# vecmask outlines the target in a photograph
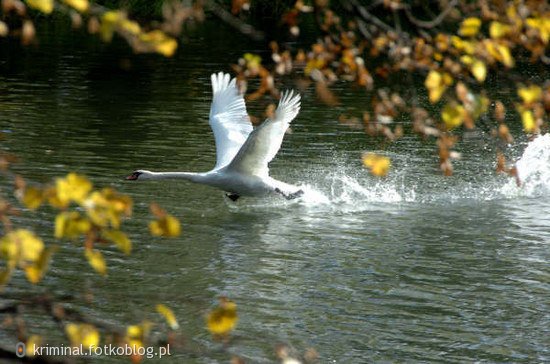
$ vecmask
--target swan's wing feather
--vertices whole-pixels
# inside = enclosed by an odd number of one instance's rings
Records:
[[[246,110],[245,102],[243,97],[238,90],[235,79],[230,79],[230,75],[220,72],[211,75],[213,98],[210,111],[209,123],[213,131],[215,139],[217,160],[215,169],[220,168],[230,163],[238,152],[247,139],[253,128]]]
[[[229,168],[242,173],[260,176],[268,176],[268,163],[275,157],[281,146],[285,133],[291,122],[297,115],[300,109],[300,95],[291,90],[283,93],[278,106],[272,119],[268,119],[252,132],[233,160],[229,165]]]

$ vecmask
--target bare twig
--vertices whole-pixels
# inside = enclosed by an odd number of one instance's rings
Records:
[[[377,17],[370,13],[365,7],[361,5],[355,0],[349,0],[348,2],[358,15],[366,21],[371,23],[381,29],[387,32],[392,32],[398,35],[402,38],[409,38],[408,34],[401,32],[396,29],[385,23]]]
[[[403,8],[408,19],[415,25],[422,28],[432,28],[438,26],[445,18],[454,7],[458,4],[458,0],[451,0],[447,5],[447,7],[435,18],[429,21],[420,20],[413,15],[411,10],[410,5],[404,6]]]
[[[213,0],[208,0],[206,4],[213,14],[217,16],[221,20],[230,26],[238,30],[242,33],[257,41],[263,40],[265,37],[264,33],[260,31],[255,29],[252,25],[246,23],[234,16]]]

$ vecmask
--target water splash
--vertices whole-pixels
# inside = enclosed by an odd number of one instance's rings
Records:
[[[301,202],[307,205],[312,205],[331,204],[331,199],[324,194],[313,186],[308,184],[303,184],[305,185],[300,185],[300,187],[304,193],[300,198]]]
[[[298,207],[319,208],[324,211],[327,207],[341,211],[359,211],[378,208],[382,205],[386,206],[410,203],[453,203],[468,200],[485,201],[546,195],[550,195],[550,133],[537,138],[529,143],[522,156],[516,163],[519,177],[522,182],[521,186],[517,186],[514,178],[492,174],[488,174],[472,180],[466,180],[456,176],[451,179],[441,176],[433,176],[420,178],[405,166],[398,174],[382,179],[374,178],[361,169],[345,168],[320,174],[312,173],[308,175],[311,183],[299,185],[304,192],[302,197],[289,201],[276,196],[260,199],[244,199],[235,203],[228,203],[229,206],[236,207],[260,208],[280,206],[286,208],[290,205]]]
[[[510,197],[515,196],[535,196],[546,195],[550,193],[550,134],[546,134],[538,137],[529,143],[522,156],[516,163],[519,179],[522,185],[518,187],[514,181],[509,181],[502,189],[503,194]]]
[[[401,187],[393,180],[371,180],[365,179],[364,184],[360,183],[356,178],[344,174],[332,176],[330,191],[331,201],[337,203],[350,204],[354,204],[358,201],[367,202],[397,203],[401,202],[414,201],[416,195],[414,189],[405,190],[401,185]]]

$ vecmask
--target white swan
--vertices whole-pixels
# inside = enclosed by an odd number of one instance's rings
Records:
[[[259,196],[271,194],[279,194],[288,199],[293,199],[302,195],[303,191],[298,187],[274,179],[269,176],[268,164],[275,156],[280,149],[285,132],[300,110],[300,95],[291,90],[283,93],[273,118],[269,118],[254,130],[247,114],[244,98],[238,91],[235,79],[230,79],[229,74],[219,73],[211,75],[213,94],[209,122],[215,137],[217,161],[215,167],[211,171],[203,173],[181,172],[153,172],[145,170],[137,170],[125,179],[129,180],[137,180],[178,178],[215,187],[227,192],[227,196],[234,201],[241,196]]]

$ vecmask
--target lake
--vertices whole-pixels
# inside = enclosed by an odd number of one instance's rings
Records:
[[[317,350],[321,363],[408,362],[550,362],[550,138],[545,137],[530,143],[520,133],[520,120],[515,121],[517,142],[508,154],[523,161],[521,172],[527,184],[520,188],[508,177],[496,175],[494,142],[483,129],[467,133],[457,149],[464,157],[455,163],[455,177],[441,177],[435,142],[422,140],[411,133],[382,150],[383,144],[338,122],[341,113],[360,112],[370,104],[371,94],[340,83],[332,87],[342,104],[331,108],[318,101],[312,87],[302,92],[302,108],[271,167],[272,177],[303,186],[309,191],[301,201],[243,198],[233,205],[220,191],[181,181],[128,182],[122,179],[135,169],[206,171],[214,166],[215,150],[208,119],[211,96],[210,73],[230,70],[229,65],[247,52],[262,52],[261,44],[251,43],[227,30],[209,26],[187,36],[173,60],[151,55],[133,55],[121,41],[108,46],[85,34],[64,31],[65,24],[43,24],[38,30],[39,46],[22,49],[1,39],[0,56],[0,129],[4,134],[1,147],[22,159],[12,168],[29,180],[43,183],[72,171],[87,175],[97,187],[112,186],[134,199],[134,216],[123,225],[134,243],[134,251],[127,257],[112,248],[103,249],[110,272],[105,279],[94,272],[83,257],[81,244],[63,243],[44,281],[31,290],[94,296],[89,305],[81,300],[73,304],[89,313],[126,325],[153,316],[156,303],[163,303],[175,310],[186,346],[161,362],[228,363],[233,353],[252,363],[275,362],[275,345],[285,342],[302,354],[308,347]],[[240,321],[227,347],[211,339],[203,319],[222,294],[237,302]],[[154,201],[182,221],[182,235],[174,239],[153,238],[148,234],[149,204]],[[15,223],[34,229],[49,244],[53,243],[54,210],[44,208],[35,213],[25,213]],[[363,150],[390,155],[393,164],[388,177],[380,179],[369,174],[360,161]],[[29,331],[61,341],[57,327],[38,317],[29,323]],[[21,273],[16,274],[5,294],[13,294],[30,288]],[[268,100],[248,104],[250,114],[261,116]],[[292,79],[282,79],[281,88],[297,87]],[[8,182],[2,176],[2,192],[9,195]],[[15,339],[0,332],[1,341]],[[518,116],[509,113],[510,125]]]

